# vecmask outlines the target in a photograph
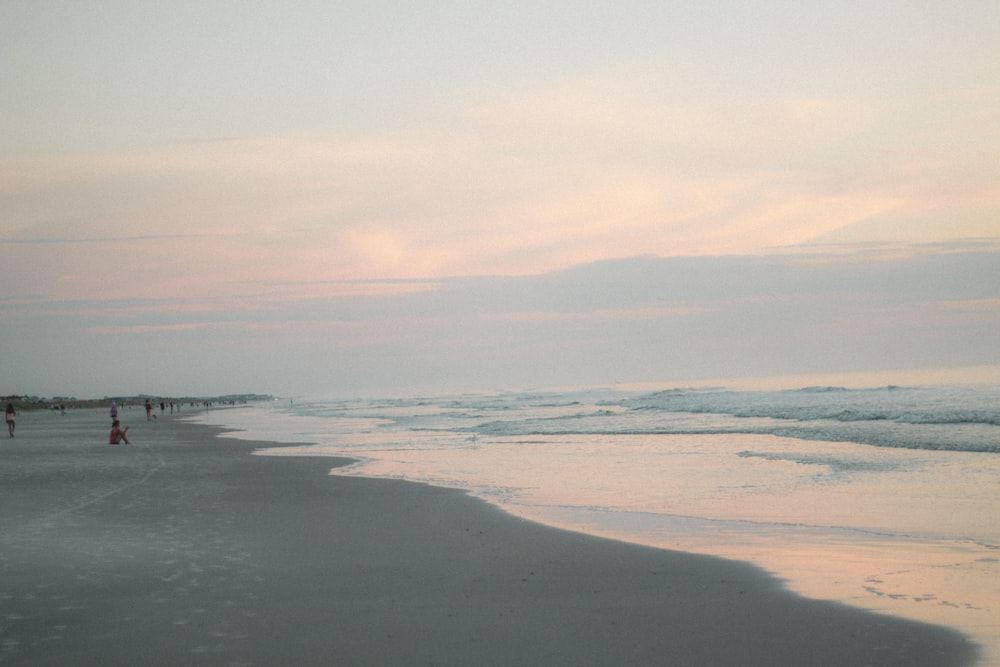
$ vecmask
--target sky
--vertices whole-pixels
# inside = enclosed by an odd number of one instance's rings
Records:
[[[1000,381],[1000,4],[990,1],[780,2],[477,2],[257,2],[0,0],[0,393],[46,396],[197,395],[254,392],[287,396],[392,394],[584,385],[690,382],[729,378],[871,374],[891,379],[922,369],[948,380]]]

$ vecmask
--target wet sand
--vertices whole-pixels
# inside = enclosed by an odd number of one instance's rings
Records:
[[[134,446],[105,445],[111,419],[101,410],[21,414],[16,438],[0,442],[0,665],[282,665],[936,665],[973,665],[977,647],[953,630],[888,617],[793,595],[767,573],[749,564],[632,545],[546,527],[508,515],[462,492],[403,482],[329,476],[332,458],[252,457],[252,450],[273,444],[216,438],[217,429],[167,416],[150,423],[136,408],[123,412]]]

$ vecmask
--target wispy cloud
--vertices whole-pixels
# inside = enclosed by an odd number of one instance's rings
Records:
[[[32,284],[54,295],[140,296],[144,291],[238,295],[235,285],[266,280],[283,284],[366,279],[431,279],[454,275],[524,275],[619,256],[651,252],[660,255],[739,254],[801,243],[869,221],[972,206],[1000,211],[999,166],[988,164],[987,151],[967,142],[959,153],[944,153],[937,136],[903,144],[891,133],[877,134],[892,123],[872,102],[821,96],[775,96],[730,106],[713,99],[675,104],[659,78],[661,69],[647,65],[589,75],[528,94],[513,94],[480,106],[451,109],[447,129],[436,126],[350,140],[315,134],[180,144],[151,153],[0,160],[0,197],[7,215],[0,225],[0,253]],[[938,238],[963,235],[962,223],[935,226]],[[970,97],[967,115],[984,114],[984,95]]]
[[[8,239],[0,238],[0,245],[44,245],[53,244],[76,245],[80,244],[137,243],[167,239],[190,238],[199,238],[199,235],[145,235],[143,236],[69,238],[12,238]]]
[[[142,334],[166,332],[189,331],[199,329],[218,328],[236,326],[232,323],[176,323],[178,324],[148,325],[104,326],[87,327],[85,331],[90,334],[99,335],[117,335]]]

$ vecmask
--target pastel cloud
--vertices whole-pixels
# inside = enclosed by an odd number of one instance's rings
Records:
[[[451,109],[430,126],[361,139],[309,134],[264,138],[239,138],[174,146],[147,153],[0,160],[0,197],[8,215],[0,228],[0,255],[36,291],[74,299],[97,295],[120,298],[158,294],[247,295],[264,281],[274,286],[382,279],[431,279],[457,275],[516,275],[538,273],[602,259],[651,253],[661,255],[737,254],[802,243],[870,221],[958,209],[1000,211],[1000,171],[989,149],[966,140],[955,153],[940,147],[958,131],[951,127],[906,143],[891,131],[891,110],[860,100],[812,96],[758,98],[733,105],[727,99],[675,102],[653,67],[601,72],[546,89]],[[996,101],[996,90],[968,94],[960,117],[982,117]],[[936,226],[938,236],[968,236],[959,220]]]

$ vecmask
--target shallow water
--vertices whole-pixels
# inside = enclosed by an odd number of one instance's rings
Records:
[[[376,401],[315,401],[207,413],[199,420],[247,430],[239,436],[282,442],[316,442],[311,446],[264,450],[269,455],[323,454],[355,457],[360,462],[333,474],[393,478],[466,489],[514,514],[556,526],[649,545],[751,561],[780,576],[794,590],[814,598],[831,599],[890,614],[951,626],[969,633],[984,646],[988,664],[1000,664],[1000,457],[992,439],[999,430],[989,409],[993,394],[944,388],[901,393],[807,392],[789,396],[778,392],[717,392],[701,397],[684,396],[681,407],[668,395],[623,396],[605,393],[485,395]],[[906,433],[924,420],[940,431],[921,436],[935,448],[913,448]],[[871,406],[873,418],[863,420],[843,411],[844,402]],[[878,438],[895,446],[876,446],[849,441]],[[799,409],[798,419],[775,413]],[[979,421],[967,422],[970,406]]]

